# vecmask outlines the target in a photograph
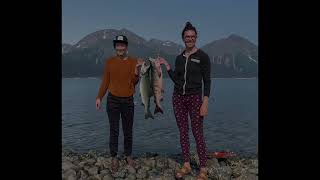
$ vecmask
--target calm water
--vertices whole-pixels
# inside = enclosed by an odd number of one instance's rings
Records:
[[[209,103],[209,114],[204,121],[204,130],[206,143],[209,151],[222,150],[228,149],[236,152],[248,154],[256,154],[258,141],[258,99],[257,79],[212,79],[212,91]],[[108,149],[109,125],[106,112],[106,98],[103,99],[103,105],[100,111],[95,111],[95,98],[97,94],[100,83],[100,79],[90,78],[65,78],[62,82],[63,89],[62,94],[62,141],[64,148],[69,148],[79,152],[85,152],[91,150],[103,151]],[[144,119],[143,107],[139,95],[139,87],[136,88],[135,103],[135,111],[133,137],[133,154],[139,154],[145,152],[157,152],[161,154],[168,153],[180,153],[179,133],[174,117],[171,98],[173,90],[173,84],[170,79],[164,79],[165,88],[164,101],[162,102],[164,109],[164,115],[160,114],[156,115],[154,120],[150,119]],[[196,151],[194,138],[190,127],[189,138],[190,136],[191,151]],[[123,153],[123,135],[121,129],[119,139],[119,154]],[[150,108],[154,111],[154,104]]]

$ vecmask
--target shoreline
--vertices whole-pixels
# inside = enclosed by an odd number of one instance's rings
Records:
[[[128,166],[123,156],[119,156],[119,167],[118,171],[113,173],[110,171],[111,167],[111,157],[109,153],[105,152],[90,151],[85,153],[79,153],[67,150],[62,150],[62,177],[67,180],[72,179],[108,180],[114,179],[121,180],[119,179],[135,180],[133,179],[168,180],[175,179],[174,177],[176,169],[180,168],[183,161],[182,154],[161,155],[154,153],[144,153],[132,158],[137,162],[135,167]],[[207,163],[208,175],[209,179],[223,179],[246,180],[258,180],[258,162],[257,157],[251,157],[233,156],[235,157],[223,158],[208,158]],[[196,179],[199,172],[199,159],[196,152],[190,152],[190,161],[192,168],[192,173],[184,178],[187,180]]]

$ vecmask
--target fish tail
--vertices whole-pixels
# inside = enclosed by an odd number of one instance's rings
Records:
[[[159,112],[163,114],[163,111],[161,107],[157,106],[156,106],[154,111],[154,115],[155,114]]]
[[[149,110],[145,115],[145,119],[151,118],[154,119],[154,117]]]

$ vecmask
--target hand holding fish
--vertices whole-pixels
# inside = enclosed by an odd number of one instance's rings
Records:
[[[166,67],[167,71],[170,70],[170,66],[168,62],[162,57],[158,57],[157,59],[159,60],[161,66],[161,64],[164,64]]]
[[[139,75],[141,66],[143,64],[144,60],[142,58],[138,58],[136,66],[135,73],[137,75]]]

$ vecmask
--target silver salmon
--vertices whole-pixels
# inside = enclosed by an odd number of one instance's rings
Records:
[[[150,60],[146,60],[142,65],[141,67],[140,74],[141,79],[140,82],[140,90],[142,102],[144,106],[145,119],[151,118],[154,119],[154,116],[151,114],[150,109],[150,99],[153,95],[152,85],[151,80],[151,72],[150,72],[152,68]]]
[[[159,112],[163,114],[163,109],[160,102],[162,98],[162,94],[163,90],[162,85],[162,80],[163,82],[161,67],[159,61],[155,59],[151,58],[149,58],[149,59],[151,63],[151,80],[153,93],[154,97],[154,101],[156,105],[154,112],[154,114],[158,113]]]

